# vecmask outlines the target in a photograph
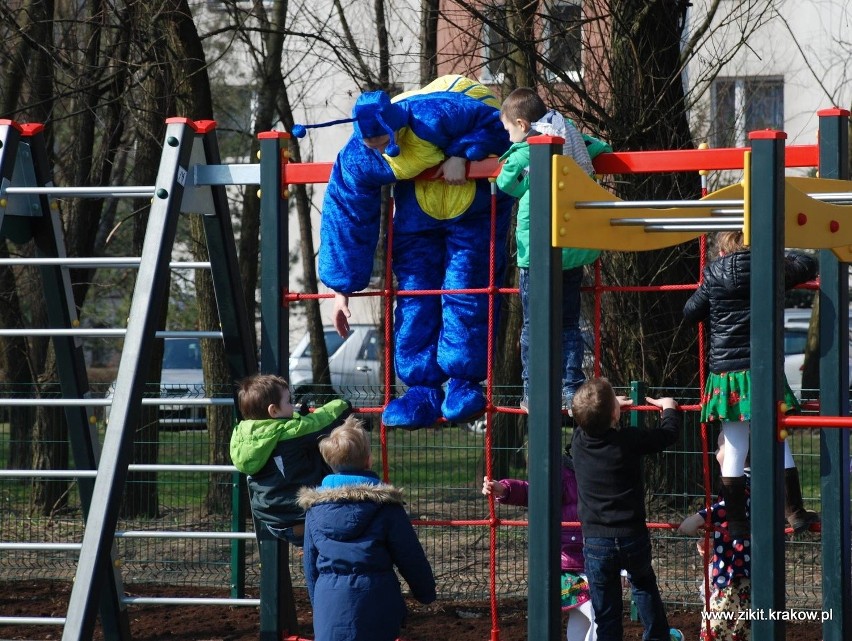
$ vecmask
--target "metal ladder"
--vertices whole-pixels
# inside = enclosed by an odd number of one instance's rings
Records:
[[[0,120],[0,233],[19,241],[34,240],[38,257],[25,259],[5,259],[3,263],[38,265],[44,284],[49,330],[0,330],[3,334],[48,335],[53,339],[62,399],[2,399],[2,405],[62,405],[69,426],[69,440],[77,472],[63,475],[77,477],[86,525],[78,565],[64,624],[63,639],[91,639],[99,612],[106,639],[131,639],[121,577],[115,562],[115,530],[133,448],[133,425],[138,422],[153,340],[157,337],[157,321],[168,298],[171,258],[180,212],[201,214],[208,246],[212,278],[229,370],[234,381],[258,371],[237,263],[237,255],[224,185],[234,184],[231,170],[222,172],[214,122],[169,118],[156,184],[149,187],[53,187],[42,125]],[[100,197],[149,196],[153,198],[140,259],[67,259],[52,196]],[[67,271],[70,265],[79,266],[81,260],[91,266],[131,264],[139,267],[126,330],[91,330],[79,329]],[[108,400],[91,398],[80,339],[85,336],[123,335],[124,342],[104,445],[99,447],[95,425],[89,421],[90,407],[109,404]],[[145,399],[156,404],[172,404],[174,399]],[[23,618],[21,623],[44,623],[48,620]]]

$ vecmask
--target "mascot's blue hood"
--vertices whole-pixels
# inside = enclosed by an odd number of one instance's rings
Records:
[[[394,134],[406,124],[406,114],[404,108],[391,102],[390,98],[386,92],[382,91],[364,92],[357,100],[353,108],[352,114],[355,124],[355,131],[361,138],[371,138],[386,135],[390,136],[390,142],[384,153],[392,157],[398,155],[399,149],[396,144]]]
[[[383,91],[374,91],[361,94],[354,105],[351,119],[344,119],[308,125],[295,124],[291,133],[298,138],[304,137],[308,128],[319,128],[347,122],[354,122],[354,128],[357,135],[362,138],[371,138],[388,135],[390,139],[388,145],[383,153],[392,157],[397,156],[400,151],[395,139],[395,132],[407,124],[406,110],[402,106],[392,103],[388,94]]]

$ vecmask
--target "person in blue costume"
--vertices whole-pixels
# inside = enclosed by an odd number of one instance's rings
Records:
[[[488,179],[467,180],[466,163],[504,154],[511,144],[501,122],[498,102],[484,86],[462,76],[444,76],[418,91],[405,93],[392,99],[384,91],[363,92],[353,107],[354,132],[334,163],[323,203],[319,257],[319,275],[323,283],[336,292],[332,323],[343,337],[348,334],[349,295],[368,286],[379,236],[381,187],[394,183],[395,206],[392,259],[398,290],[452,290],[488,287],[491,221],[491,188]],[[394,345],[396,373],[409,389],[387,405],[381,418],[386,425],[412,429],[433,426],[443,415],[450,422],[469,420],[485,411],[486,400],[480,383],[487,376],[488,296],[483,294],[403,295],[396,300]],[[513,200],[508,194],[496,193],[495,285],[500,286],[506,257],[505,247]],[[293,127],[294,136],[303,136],[306,128],[343,122]],[[435,180],[417,178],[426,170],[435,167]]]
[[[324,478],[320,487],[299,490],[299,504],[307,512],[303,564],[306,583],[314,614],[313,622],[316,641],[396,641],[406,617],[407,609],[394,567],[409,586],[413,597],[425,605],[436,600],[436,585],[433,572],[405,509],[401,490],[382,482],[371,469],[372,461],[369,436],[355,417],[350,417],[321,441],[319,447],[324,459],[334,472]]]

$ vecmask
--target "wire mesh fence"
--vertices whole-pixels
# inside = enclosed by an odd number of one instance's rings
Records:
[[[408,510],[435,571],[440,599],[486,599],[490,593],[490,563],[494,563],[496,597],[526,597],[528,538],[523,507],[498,506],[498,523],[490,525],[488,502],[480,491],[485,468],[486,434],[467,423],[413,431],[375,429],[371,432],[377,471],[386,472],[390,482],[404,489]],[[253,531],[250,517],[238,527],[232,517],[233,505],[214,513],[207,499],[210,494],[227,494],[239,477],[235,474],[203,473],[186,470],[129,475],[127,495],[155,493],[157,504],[156,516],[120,518],[115,546],[116,561],[125,583],[159,583],[176,587],[230,587],[244,582],[248,592],[257,594],[259,563],[255,541],[208,537],[207,532],[223,538],[235,530]],[[0,408],[0,453],[7,471],[0,479],[0,542],[0,579],[7,581],[27,579],[72,580],[78,555],[77,549],[28,549],[24,544],[37,542],[67,545],[80,543],[84,528],[77,481],[72,478],[17,476],[7,470],[21,448],[31,451],[31,434],[15,441],[10,433],[8,408]],[[704,602],[700,592],[703,568],[696,546],[698,539],[679,536],[671,528],[706,502],[704,462],[712,464],[717,432],[708,428],[703,436],[696,412],[689,411],[680,443],[662,454],[648,459],[645,467],[648,516],[653,525],[654,562],[663,599],[669,604],[694,607]],[[821,542],[818,533],[806,533],[786,542],[787,606],[799,609],[820,609],[821,597]],[[213,464],[211,452],[227,450],[226,444],[211,444],[208,429],[169,429],[158,430],[156,443],[136,444],[156,446],[158,464]],[[797,430],[789,437],[801,477],[807,508],[819,510],[819,433],[815,430]],[[697,390],[650,389],[652,396],[675,396],[684,404],[697,404]],[[298,550],[291,553],[291,569],[294,585],[304,585]],[[495,405],[517,405],[519,393],[503,389]],[[180,532],[182,536],[123,537],[121,533],[146,530],[153,533]],[[500,429],[515,429],[525,415],[504,415]],[[717,470],[710,467],[710,499],[715,498]],[[514,461],[523,463],[523,452],[505,452]],[[510,466],[510,474],[523,478],[524,468]],[[43,504],[43,496],[60,497],[52,505]],[[572,426],[564,427],[566,445],[570,443]],[[657,415],[643,412],[642,420],[654,421]],[[495,528],[495,547],[490,544],[490,526]],[[704,454],[705,441],[709,446],[709,456]],[[492,416],[489,429],[497,429]],[[237,494],[245,499],[245,487]]]

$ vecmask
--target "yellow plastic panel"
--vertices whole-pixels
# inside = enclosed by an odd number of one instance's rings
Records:
[[[717,208],[713,200],[743,199],[743,188],[739,183],[714,192],[701,199],[708,202],[706,208],[687,208],[679,207],[665,208],[609,209],[576,209],[575,202],[592,201],[621,202],[622,201],[589,177],[570,157],[558,155],[553,157],[554,178],[552,188],[552,243],[554,247],[570,247],[625,251],[639,251],[652,250],[677,245],[699,237],[705,232],[688,231],[678,232],[646,232],[643,226],[614,226],[609,222],[613,219],[664,218],[710,218],[712,209]]]

